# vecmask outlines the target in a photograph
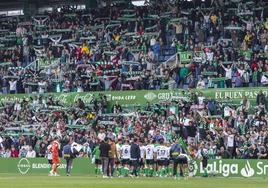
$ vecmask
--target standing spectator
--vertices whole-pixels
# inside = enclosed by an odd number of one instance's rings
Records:
[[[2,82],[1,86],[2,84],[2,94],[7,94],[8,92],[8,84],[9,84],[7,80],[4,78],[3,78]]]
[[[9,81],[9,88],[10,94],[16,94],[17,92],[17,81],[14,79],[13,79]]]
[[[263,74],[261,78],[261,83],[263,87],[264,87],[268,86],[268,79],[267,75]]]
[[[117,100],[115,104],[113,107],[113,112],[114,114],[121,113],[122,112],[122,108],[120,104],[119,104]]]
[[[229,152],[231,156],[232,159],[234,157],[235,149],[235,135],[230,131],[228,131],[227,136],[227,149]]]
[[[257,105],[264,104],[265,104],[265,96],[262,91],[261,89],[257,95],[256,101]]]
[[[97,136],[100,141],[102,141],[106,138],[106,134],[103,128],[101,128],[99,134],[98,132],[98,136]]]

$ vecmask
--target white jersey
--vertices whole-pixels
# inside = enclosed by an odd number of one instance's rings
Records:
[[[47,158],[48,160],[52,160],[52,153],[50,151],[50,147],[51,149],[52,145],[48,145],[47,148]]]
[[[171,146],[167,146],[166,149],[167,147],[167,157],[169,160],[170,156],[170,152]]]
[[[155,148],[155,152],[157,157],[156,157],[158,160],[163,159],[168,159],[169,154],[170,152],[169,153],[169,148],[165,146],[158,146]]]
[[[146,150],[145,146],[140,146],[140,155],[141,159],[144,159]]]
[[[121,148],[121,158],[124,159],[130,159],[130,145],[122,145]]]
[[[145,148],[146,152],[146,159],[148,160],[152,160],[154,157],[154,149],[155,149],[154,145],[150,144],[151,145],[147,145]]]

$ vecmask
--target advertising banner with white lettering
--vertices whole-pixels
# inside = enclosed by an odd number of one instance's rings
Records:
[[[156,103],[161,101],[165,101],[182,97],[189,97],[191,92],[194,92],[201,96],[209,97],[216,100],[221,101],[229,101],[233,104],[239,104],[243,98],[243,97],[247,97],[250,101],[253,107],[256,103],[256,98],[257,94],[262,91],[266,97],[268,94],[268,88],[255,87],[257,88],[242,88],[220,89],[212,89],[196,90],[198,89],[190,90],[177,89],[175,90],[150,90],[128,91],[92,92],[72,93],[60,93],[36,94],[28,95],[24,94],[8,95],[0,95],[0,103],[6,103],[24,99],[28,100],[35,97],[42,96],[47,97],[52,96],[62,103],[70,106],[74,104],[79,98],[83,100],[87,105],[91,102],[94,96],[98,98],[100,94],[106,95],[108,101],[110,105],[114,104],[117,100],[121,105],[135,105],[144,106],[148,102],[152,103]]]
[[[268,160],[257,160],[237,159],[233,160],[229,159],[223,160],[209,160],[208,166],[207,168],[209,175],[219,177],[241,177],[245,178],[256,177],[268,177]],[[18,174],[25,175],[38,175],[42,174],[47,175],[51,167],[46,158],[37,158],[33,159],[27,158],[14,158],[10,159],[4,158],[0,158],[0,173]],[[90,159],[86,158],[78,158],[74,160],[72,168],[72,176],[81,175],[94,175],[94,165],[90,163]],[[201,176],[204,174],[204,170],[200,161],[192,161],[189,166],[189,171],[190,176]],[[61,164],[58,169],[59,174],[65,174],[65,170],[66,166],[65,160],[61,159]]]

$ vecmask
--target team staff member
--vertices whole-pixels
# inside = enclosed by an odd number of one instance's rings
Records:
[[[179,156],[181,152],[182,154],[182,148],[178,143],[178,139],[176,139],[176,142],[172,145],[170,150],[171,158],[173,161],[173,177],[176,177],[177,175],[177,173],[178,165],[180,161]]]
[[[108,169],[109,159],[109,153],[111,149],[111,147],[108,143],[108,138],[105,138],[100,144],[100,156],[102,164],[102,166],[103,178],[107,178],[109,175]]]
[[[70,176],[70,173],[73,159],[72,150],[71,146],[73,142],[71,139],[70,139],[68,143],[68,144],[63,147],[63,156],[66,161],[66,175],[69,176]]]
[[[118,158],[117,153],[116,145],[114,141],[110,138],[109,141],[110,149],[111,147],[109,154],[109,160],[108,169],[109,173],[108,171],[109,176],[113,177],[114,176],[114,172],[115,160]]]
[[[138,141],[137,138],[134,138],[130,148],[130,155],[131,165],[133,170],[132,171],[132,175],[136,176],[137,178],[138,174],[137,172],[138,172],[140,157],[140,148],[137,141]]]

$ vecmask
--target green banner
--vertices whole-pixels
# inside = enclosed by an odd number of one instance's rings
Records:
[[[188,97],[190,92],[195,92],[206,97],[210,97],[219,101],[223,101],[230,100],[232,104],[239,103],[245,95],[250,101],[253,107],[256,103],[256,97],[261,89],[266,96],[268,96],[268,88],[255,88],[241,88],[221,89],[185,90],[181,89],[171,90],[150,90],[128,91],[124,91],[94,92],[90,92],[74,93],[76,92],[68,93],[59,93],[37,94],[33,94],[29,95],[25,94],[20,94],[10,95],[12,94],[4,95],[0,95],[0,103],[6,103],[18,100],[27,99],[31,97],[40,96],[53,96],[62,103],[68,105],[72,105],[80,98],[87,104],[91,102],[93,95],[97,97],[101,94],[106,95],[108,101],[111,105],[117,101],[123,105],[135,105],[135,104],[143,106],[148,102],[152,103],[156,103],[160,101],[165,101],[180,97]]]
[[[0,158],[0,163],[1,167],[0,170],[0,174],[3,173],[18,174],[27,175],[36,174],[34,175],[44,174],[48,174],[51,167],[51,166],[46,158],[36,158],[32,159],[28,158]],[[94,166],[89,158],[78,158],[73,161],[73,164],[72,173],[78,175],[94,174]],[[61,163],[58,169],[59,174],[65,174],[66,168],[66,162],[65,160],[61,158]]]
[[[231,160],[226,160],[209,160],[207,168],[210,175],[222,177],[242,177],[246,178],[253,177],[267,177],[268,173],[268,160],[245,160],[241,159]],[[37,158],[33,159],[27,158],[9,158],[11,159],[4,158],[0,158],[0,173],[18,174],[27,175],[47,175],[49,171],[51,166],[45,158]],[[71,173],[75,176],[78,175],[94,175],[94,166],[89,158],[78,158],[74,159]],[[189,166],[190,176],[201,176],[205,173],[201,163],[198,161],[192,161]],[[64,159],[61,159],[61,164],[58,169],[58,173],[62,175],[65,174],[66,163]]]

